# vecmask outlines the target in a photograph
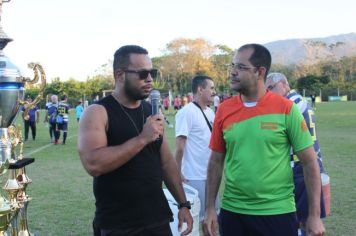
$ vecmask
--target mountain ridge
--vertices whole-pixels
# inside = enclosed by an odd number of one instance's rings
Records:
[[[356,33],[352,32],[353,33],[335,35],[326,37],[293,39],[279,40],[270,42],[263,45],[270,50],[272,57],[272,63],[277,64],[287,65],[298,64],[305,64],[309,65],[312,64],[317,63],[323,60],[337,60],[343,57],[347,57],[356,56]]]

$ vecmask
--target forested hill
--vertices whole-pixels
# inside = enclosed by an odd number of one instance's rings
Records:
[[[312,64],[317,63],[323,60],[332,59],[337,60],[345,56],[347,57],[356,56],[356,33],[351,33],[347,34],[337,35],[323,38],[295,39],[282,40],[271,42],[264,45],[271,51],[273,63],[276,64],[288,65],[295,64],[303,64],[308,65]]]

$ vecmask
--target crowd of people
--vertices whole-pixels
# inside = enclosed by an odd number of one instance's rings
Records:
[[[238,93],[234,96],[225,96],[221,99],[216,93],[213,78],[203,75],[192,78],[192,93],[184,97],[176,96],[171,102],[166,95],[161,102],[165,111],[172,105],[175,111],[175,125],[176,148],[174,156],[170,151],[164,131],[164,115],[152,113],[151,105],[147,102],[157,70],[153,68],[147,49],[134,45],[123,46],[115,52],[113,63],[115,86],[113,93],[87,108],[79,125],[78,150],[84,168],[93,178],[93,186],[96,207],[93,228],[95,236],[122,235],[172,235],[169,225],[173,215],[162,190],[162,181],[177,201],[179,230],[186,223],[182,236],[192,232],[193,220],[190,210],[191,206],[184,193],[183,182],[198,190],[201,206],[199,217],[205,235],[262,235],[323,235],[325,230],[322,220],[325,215],[320,173],[324,172],[313,111],[297,92],[290,89],[287,78],[281,73],[269,73],[271,62],[271,54],[264,46],[257,44],[247,44],[236,50],[230,68],[231,89]],[[224,191],[219,195],[220,183],[224,175]]]

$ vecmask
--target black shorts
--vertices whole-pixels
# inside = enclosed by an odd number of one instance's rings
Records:
[[[232,212],[221,209],[219,216],[219,222],[220,232],[221,236],[287,236],[298,236],[298,224],[295,212],[286,214],[272,215],[246,215]]]
[[[100,229],[93,226],[94,234],[94,236],[172,236],[172,233],[170,227],[169,222],[161,224],[163,223],[145,227],[136,227],[121,229],[116,229],[110,230]]]
[[[58,130],[67,131],[68,129],[68,123],[63,123],[59,124],[57,123]]]

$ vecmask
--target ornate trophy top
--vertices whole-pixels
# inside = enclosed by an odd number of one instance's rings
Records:
[[[2,50],[7,44],[9,42],[13,41],[13,39],[9,38],[3,30],[1,24],[2,8],[2,4],[5,2],[9,2],[12,0],[0,0],[0,50]]]

